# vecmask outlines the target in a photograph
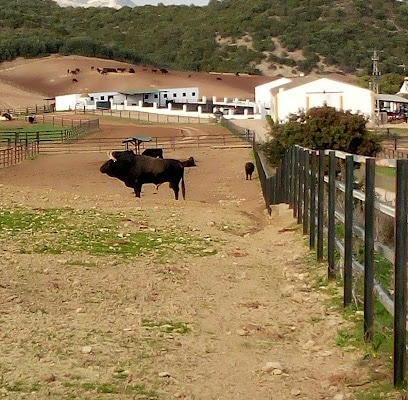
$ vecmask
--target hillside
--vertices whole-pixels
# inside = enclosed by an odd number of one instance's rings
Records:
[[[255,86],[271,81],[272,77],[228,74],[191,73],[170,70],[166,75],[137,65],[102,59],[77,56],[51,56],[36,59],[18,59],[0,64],[0,109],[31,107],[32,106],[46,104],[46,99],[65,94],[89,92],[132,90],[156,88],[198,87],[200,97],[204,96],[221,98],[225,97],[254,100],[254,90]],[[127,68],[131,67],[135,69],[135,74],[130,72],[101,74],[96,69],[104,67]],[[80,71],[73,76],[68,70],[75,70],[77,67]]]
[[[0,18],[0,60],[9,61],[18,57],[33,58],[54,54],[68,55],[72,54],[124,61],[135,64],[182,71],[248,73],[269,75],[284,74],[341,72],[362,75],[371,75],[373,50],[379,53],[379,70],[381,74],[394,73],[405,75],[404,66],[408,65],[406,39],[408,32],[408,3],[392,0],[367,2],[344,0],[331,0],[307,2],[299,0],[256,0],[252,2],[241,0],[211,0],[206,7],[184,6],[160,6],[123,7],[118,10],[106,7],[75,8],[71,7],[63,8],[51,0],[19,0],[15,2],[0,0],[2,11]]]

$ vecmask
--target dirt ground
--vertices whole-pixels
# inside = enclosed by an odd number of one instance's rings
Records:
[[[180,151],[165,155],[174,158],[195,157],[198,166],[186,169],[186,200],[174,200],[172,191],[164,184],[157,191],[153,185],[145,185],[139,200],[123,183],[100,173],[98,168],[108,157],[102,153],[41,156],[16,166],[0,170],[0,204],[2,209],[21,207],[37,210],[48,208],[123,213],[125,220],[137,229],[150,229],[159,232],[173,226],[182,236],[194,232],[206,239],[215,252],[203,257],[182,253],[161,263],[147,256],[128,259],[68,252],[56,255],[20,254],[3,235],[1,259],[0,312],[1,392],[6,398],[155,399],[354,399],[350,386],[367,382],[367,373],[359,364],[360,354],[356,349],[336,347],[337,330],[347,327],[336,310],[329,307],[324,291],[314,288],[314,280],[303,261],[308,252],[290,209],[284,204],[276,208],[271,217],[265,212],[258,178],[246,181],[243,164],[251,159],[250,149],[209,149],[185,152]],[[185,322],[191,331],[185,334],[146,327],[143,321]],[[100,134],[113,135],[123,127],[103,125]],[[325,275],[325,267],[315,274]]]
[[[339,330],[348,328],[337,309],[330,306],[323,281],[326,273],[325,264],[312,270],[304,262],[310,255],[291,211],[285,204],[277,206],[270,217],[265,211],[257,170],[252,181],[245,180],[244,164],[253,158],[249,148],[198,149],[168,152],[165,157],[182,159],[194,156],[197,166],[185,170],[186,200],[174,200],[172,191],[164,183],[157,191],[153,185],[144,185],[140,200],[121,182],[100,173],[98,168],[108,158],[104,153],[44,155],[16,166],[0,170],[0,211],[26,209],[35,213],[56,209],[72,212],[92,226],[91,214],[98,218],[119,214],[122,222],[115,228],[120,241],[130,232],[151,232],[165,236],[169,232],[182,240],[194,235],[206,243],[206,253],[197,256],[176,245],[164,260],[145,253],[137,257],[103,256],[77,251],[66,251],[60,254],[40,254],[21,250],[5,228],[0,230],[0,355],[0,396],[9,399],[163,399],[216,400],[355,399],[354,388],[375,384],[377,379],[362,362],[362,355],[356,348],[335,346]],[[46,247],[71,236],[68,228],[45,233],[40,245]],[[45,96],[71,90],[51,84],[59,79],[39,77]],[[94,135],[123,138],[123,126],[101,123],[101,131]],[[24,63],[20,62],[3,65],[0,79],[11,84],[11,71],[21,71]],[[1,100],[9,104],[28,101],[15,89]],[[27,96],[33,96],[33,76],[19,81]],[[78,66],[77,57],[72,64],[60,63],[61,79],[67,81],[66,69]],[[188,126],[192,134],[210,128],[203,126]],[[24,231],[28,247],[38,239]],[[226,84],[225,93],[237,93]],[[38,61],[45,71],[47,63]],[[91,241],[98,244],[98,234]],[[387,382],[393,381],[390,371]]]

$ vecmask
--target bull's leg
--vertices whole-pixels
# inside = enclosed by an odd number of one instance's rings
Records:
[[[135,185],[134,189],[135,195],[136,197],[140,198],[141,196],[141,185]]]
[[[175,199],[178,200],[179,192],[178,181],[177,183],[175,182],[169,182],[169,186],[172,190],[173,189],[175,195]]]

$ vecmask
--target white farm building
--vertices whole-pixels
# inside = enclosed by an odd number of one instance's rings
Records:
[[[131,90],[117,92],[103,92],[93,93],[71,94],[59,96],[55,96],[55,107],[56,111],[65,111],[79,109],[84,109],[89,110],[101,108],[106,109],[128,109],[134,106],[145,106],[165,107],[170,103],[188,104],[189,103],[197,103],[199,99],[199,87],[187,87],[187,88]]]
[[[293,78],[282,78],[255,88],[255,102],[262,115],[270,115],[275,122],[280,123],[286,122],[290,114],[296,114],[302,111],[306,112],[313,107],[319,107],[326,105],[337,109],[365,115],[368,118],[372,118],[375,111],[375,99],[374,92],[370,90],[334,79],[313,77],[297,77]]]

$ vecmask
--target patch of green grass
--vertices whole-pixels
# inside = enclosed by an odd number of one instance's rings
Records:
[[[217,251],[213,244],[205,238],[187,233],[181,228],[165,229],[153,231],[139,231],[137,221],[129,226],[124,225],[124,217],[122,213],[113,214],[103,213],[93,210],[53,209],[29,209],[16,207],[11,209],[4,209],[0,211],[0,239],[9,240],[22,253],[37,253],[60,254],[67,252],[86,252],[93,255],[101,255],[140,256],[146,254],[154,254],[158,260],[166,260],[173,255],[177,256],[183,253],[199,256],[214,255]]]
[[[150,389],[144,384],[137,383],[129,385],[125,385],[122,383],[96,382],[86,382],[82,383],[76,382],[64,382],[63,385],[68,388],[74,388],[78,390],[82,390],[86,392],[95,392],[101,394],[112,394],[121,395],[132,396],[133,399],[146,399],[155,400],[159,399],[159,395],[154,389]],[[78,395],[78,398],[84,399],[83,395]]]
[[[27,393],[38,392],[40,389],[40,384],[38,383],[25,383],[21,381],[16,381],[16,382],[4,385],[0,385],[0,388],[3,388],[9,392],[16,392]]]
[[[186,323],[182,322],[178,322],[164,321],[154,322],[146,320],[142,320],[142,327],[147,328],[158,328],[160,332],[167,333],[173,333],[186,334],[191,332],[191,328]]]
[[[376,166],[375,173],[381,175],[389,177],[396,177],[396,168],[390,167],[388,167]]]

